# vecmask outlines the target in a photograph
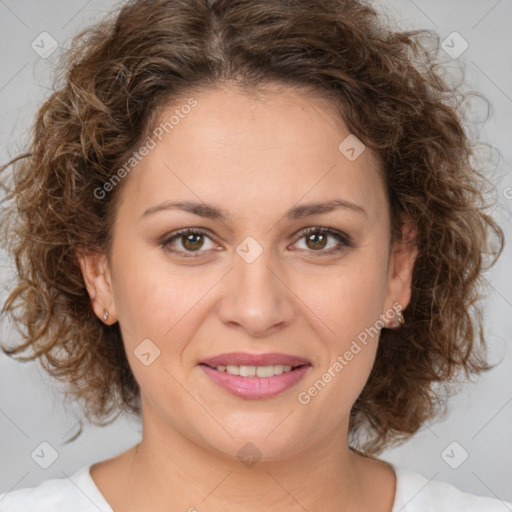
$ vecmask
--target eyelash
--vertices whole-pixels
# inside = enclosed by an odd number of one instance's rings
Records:
[[[325,235],[330,235],[340,242],[341,246],[326,251],[321,249],[317,250],[308,250],[308,252],[318,253],[317,255],[321,257],[333,254],[339,252],[345,248],[349,247],[353,247],[350,237],[347,235],[331,228],[317,226],[306,228],[297,234],[299,235],[298,241],[313,233]],[[184,235],[195,234],[204,235],[211,239],[213,239],[208,232],[200,228],[185,228],[170,234],[161,244],[163,248],[168,250],[174,254],[181,254],[183,257],[192,258],[200,257],[202,252],[208,252],[203,250],[191,251],[186,251],[171,249],[168,247],[174,240]]]

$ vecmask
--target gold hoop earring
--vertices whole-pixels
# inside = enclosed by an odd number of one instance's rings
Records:
[[[401,311],[398,311],[396,317],[397,315],[397,319],[400,325],[403,326],[405,324],[405,320],[403,315]]]
[[[109,316],[109,314],[108,310],[105,309],[104,311],[103,318],[104,321],[108,321],[107,320]]]

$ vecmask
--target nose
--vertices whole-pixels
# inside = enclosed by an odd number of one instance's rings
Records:
[[[282,274],[279,270],[279,266],[272,263],[270,251],[265,251],[254,261],[249,263],[235,254],[234,266],[224,283],[225,289],[218,310],[219,317],[225,325],[242,330],[251,337],[264,337],[289,324],[295,315],[293,304],[294,295]]]

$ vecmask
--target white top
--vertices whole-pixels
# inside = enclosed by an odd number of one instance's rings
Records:
[[[0,495],[0,512],[114,512],[97,487],[90,475],[90,465],[81,468],[68,478],[48,479],[36,487],[14,490]],[[394,505],[391,512],[503,512],[512,511],[512,502],[507,502],[492,498],[478,496],[463,492],[451,484],[427,479],[418,473],[389,463],[394,470],[397,480]]]

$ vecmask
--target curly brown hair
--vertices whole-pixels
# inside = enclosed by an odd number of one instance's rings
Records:
[[[39,358],[47,372],[68,384],[69,395],[81,401],[88,419],[104,425],[125,410],[140,414],[140,391],[126,358],[118,323],[107,327],[93,312],[77,258],[78,250],[94,248],[108,254],[120,185],[103,198],[93,192],[103,186],[149,133],[162,108],[187,93],[230,81],[249,91],[270,83],[309,88],[329,98],[351,132],[381,156],[392,216],[392,240],[399,238],[404,217],[412,220],[417,232],[418,255],[414,266],[411,301],[405,312],[405,325],[399,330],[383,329],[374,366],[366,385],[351,411],[351,445],[371,454],[408,437],[443,410],[449,387],[463,370],[467,378],[488,368],[479,304],[484,286],[483,270],[494,264],[503,247],[503,232],[489,214],[485,190],[490,183],[475,159],[476,142],[464,130],[463,94],[444,77],[437,34],[426,30],[398,31],[367,2],[355,0],[138,0],[129,2],[106,19],[76,36],[64,57],[55,90],[38,111],[29,152],[8,163],[15,170],[6,199],[4,237],[17,266],[18,278],[3,307],[22,335],[22,341],[15,347],[3,347],[3,351],[24,361]]]

